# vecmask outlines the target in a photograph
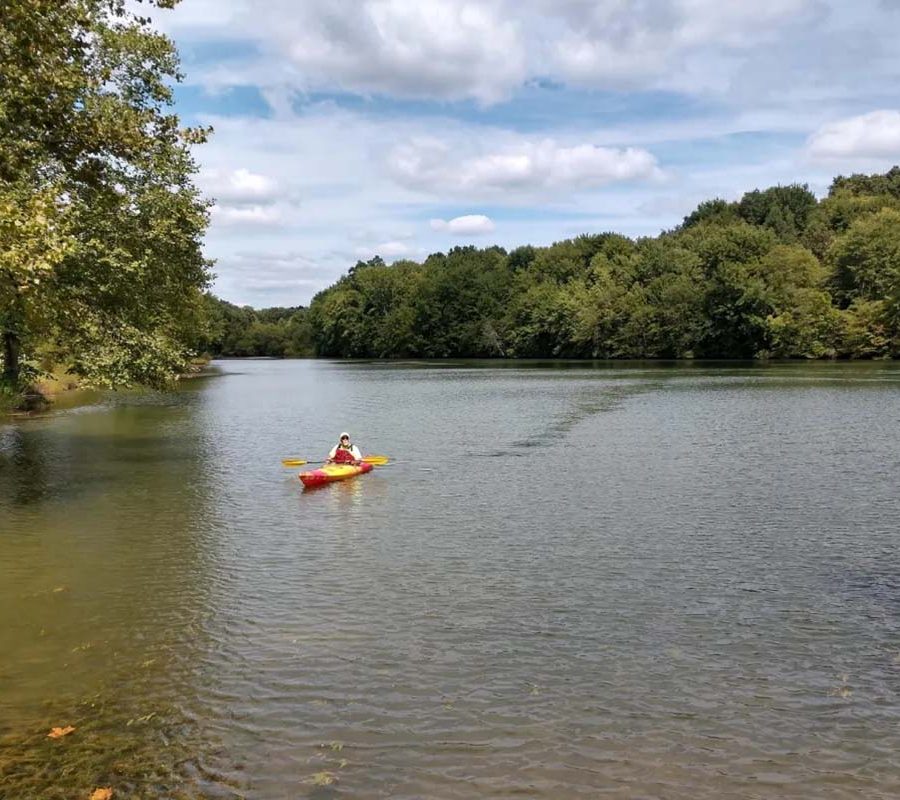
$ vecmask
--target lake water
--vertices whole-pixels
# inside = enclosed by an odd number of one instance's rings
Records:
[[[118,798],[762,798],[894,798],[900,788],[900,363],[728,365],[236,361],[219,364],[222,375],[187,382],[176,394],[110,394],[89,405],[0,426],[0,797],[85,799],[94,787],[113,786]],[[352,480],[305,492],[284,457],[321,458],[346,428],[365,453],[390,455],[395,462]],[[64,739],[47,739],[51,726],[76,726]]]

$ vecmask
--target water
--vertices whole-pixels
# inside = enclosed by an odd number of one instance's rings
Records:
[[[86,798],[94,787],[113,786],[119,797],[164,798],[574,798],[889,798],[900,794],[900,493],[900,364],[659,365],[352,363],[247,361],[222,363],[222,376],[190,382],[174,395],[122,394],[49,416],[0,426],[0,798]],[[321,458],[345,428],[366,453],[388,454],[395,463],[350,481],[305,492],[282,457]],[[51,726],[76,726],[63,740],[47,739]]]

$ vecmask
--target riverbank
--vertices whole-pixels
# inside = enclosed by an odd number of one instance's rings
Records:
[[[45,411],[62,396],[78,391],[81,387],[77,376],[72,375],[64,370],[58,370],[49,373],[32,384],[24,390],[17,390],[7,386],[0,388],[0,414],[7,415],[29,415]]]
[[[83,385],[79,377],[68,372],[64,369],[58,368],[51,371],[24,390],[15,390],[7,386],[0,386],[0,417],[10,417],[33,416],[49,411],[62,405],[66,406],[79,405],[79,397],[94,398],[94,390]],[[204,377],[214,373],[209,367],[211,359],[205,357],[196,359],[188,363],[177,379],[182,380]]]

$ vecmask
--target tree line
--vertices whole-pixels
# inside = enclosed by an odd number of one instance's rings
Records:
[[[743,358],[879,358],[900,356],[900,167],[884,174],[837,177],[821,202],[805,185],[778,186],[749,192],[735,203],[717,199],[704,202],[675,229],[654,237],[632,239],[616,233],[587,234],[544,247],[522,246],[509,252],[499,247],[459,247],[429,256],[421,263],[405,259],[388,266],[379,258],[359,263],[311,301],[308,317],[315,354],[331,357]]]
[[[204,298],[204,324],[194,345],[195,352],[212,357],[272,357],[276,358],[305,357],[314,355],[315,349],[307,309],[303,307],[276,307],[258,310],[248,306],[238,306],[208,294]]]

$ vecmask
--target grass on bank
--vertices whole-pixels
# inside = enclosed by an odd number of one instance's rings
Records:
[[[86,388],[78,376],[68,372],[62,364],[44,367],[45,371],[22,386],[14,386],[0,379],[0,415],[31,414],[45,411],[64,395]],[[194,357],[185,365],[183,373],[179,377],[183,379],[201,377],[206,374],[211,356]]]
[[[15,386],[8,382],[0,382],[0,413],[10,414],[17,413],[31,413],[44,410],[61,394],[80,388],[78,378],[68,373],[64,368],[57,367],[24,385]]]

